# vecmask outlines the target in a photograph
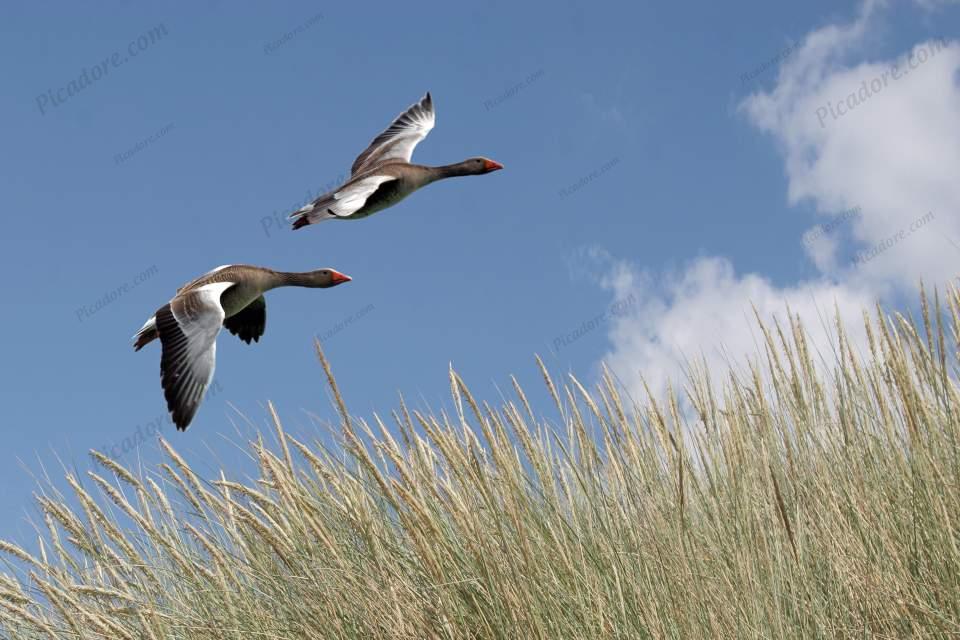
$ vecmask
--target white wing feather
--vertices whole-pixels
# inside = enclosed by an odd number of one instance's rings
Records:
[[[383,183],[397,179],[393,176],[375,175],[362,179],[333,195],[335,203],[326,208],[339,218],[351,215],[363,207],[368,199]]]
[[[352,166],[352,175],[356,176],[372,169],[378,165],[391,160],[400,160],[404,162],[410,162],[414,150],[418,143],[422,141],[433,128],[435,124],[435,114],[431,96],[429,91],[422,99],[397,116],[388,128],[379,134],[357,158]]]

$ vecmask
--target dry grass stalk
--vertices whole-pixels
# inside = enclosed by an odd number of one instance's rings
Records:
[[[760,325],[764,352],[740,372],[709,372],[694,362],[683,395],[648,396],[640,405],[607,369],[592,392],[572,376],[559,388],[538,357],[537,364],[555,409],[537,414],[516,379],[511,379],[517,398],[497,407],[477,400],[455,370],[448,373],[455,413],[435,415],[409,410],[402,399],[389,427],[377,415],[369,422],[349,416],[328,362],[316,344],[339,418],[338,447],[302,442],[286,434],[274,406],[268,407],[277,444],[268,448],[259,436],[249,445],[261,477],[234,481],[222,472],[208,484],[165,442],[167,484],[139,477],[104,455],[93,455],[114,481],[90,474],[100,491],[89,493],[73,477],[67,479],[81,507],[76,513],[55,490],[36,497],[47,524],[37,554],[1,541],[10,574],[0,578],[0,636],[14,638],[445,638],[946,637],[960,635],[960,390],[954,369],[960,335],[960,295],[950,290],[943,305],[921,293],[919,325],[904,317],[864,314],[866,347],[853,344],[843,325],[836,324],[835,360],[825,364],[793,314],[784,324]]]

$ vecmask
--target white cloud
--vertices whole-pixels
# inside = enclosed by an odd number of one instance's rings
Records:
[[[756,324],[753,308],[767,324],[776,319],[785,327],[788,323],[788,313],[802,318],[820,364],[830,371],[836,361],[832,348],[834,341],[832,318],[839,312],[855,343],[862,338],[862,310],[873,303],[872,293],[823,280],[814,280],[783,288],[756,274],[737,275],[730,261],[723,258],[698,258],[680,270],[657,277],[649,271],[637,271],[628,262],[615,260],[594,251],[593,258],[602,258],[607,276],[601,280],[602,286],[611,291],[617,303],[632,298],[638,302],[629,307],[630,313],[612,319],[610,336],[614,348],[603,358],[638,400],[642,394],[641,380],[645,379],[658,397],[664,392],[669,381],[682,385],[685,361],[703,360],[713,374],[723,376],[729,366],[743,367],[745,356],[762,352],[763,341]]]
[[[956,178],[960,169],[960,89],[955,80],[960,67],[960,44],[935,41],[919,43],[894,60],[848,64],[840,62],[857,51],[876,17],[868,9],[849,26],[830,26],[810,34],[798,54],[784,63],[774,90],[749,96],[741,106],[753,124],[772,135],[783,151],[789,185],[789,202],[812,201],[822,215],[831,216],[853,207],[861,207],[862,214],[849,223],[854,246],[833,245],[833,257],[825,254],[823,245],[808,245],[815,263],[830,276],[844,280],[863,281],[879,291],[914,286],[920,278],[941,283],[954,275],[958,254],[949,240],[960,236],[960,182]],[[871,249],[900,234],[905,234],[893,247],[854,269],[851,254]],[[911,230],[914,222],[932,211],[934,220]]]
[[[808,34],[799,50],[782,64],[773,89],[746,97],[740,108],[752,124],[770,135],[783,153],[790,203],[812,202],[823,219],[836,221],[831,231],[808,231],[800,240],[821,276],[789,286],[777,286],[759,274],[737,274],[729,259],[717,257],[696,259],[680,270],[661,277],[593,252],[592,258],[607,260],[605,285],[619,301],[633,294],[640,303],[631,315],[615,319],[610,328],[611,351],[604,358],[633,393],[641,391],[641,373],[659,394],[670,380],[681,383],[683,359],[704,357],[710,369],[719,373],[761,347],[751,305],[756,306],[761,318],[786,320],[786,308],[801,319],[825,360],[830,361],[832,316],[837,312],[855,340],[862,329],[862,311],[887,294],[913,291],[919,279],[939,286],[957,274],[960,254],[952,242],[960,236],[960,91],[955,80],[960,70],[960,44],[923,41],[891,60],[864,60],[868,36],[881,18],[882,2],[865,1],[858,17],[848,24],[826,26]],[[853,257],[863,251],[872,257],[855,265]],[[892,65],[904,72],[893,78]],[[859,95],[865,82],[869,96]],[[857,97],[846,107],[849,94]]]

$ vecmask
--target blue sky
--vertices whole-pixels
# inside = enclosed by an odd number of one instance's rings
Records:
[[[710,365],[722,366],[718,345],[733,354],[750,351],[749,303],[772,315],[789,306],[811,320],[835,308],[854,321],[862,303],[908,300],[918,279],[945,283],[957,258],[959,144],[957,3],[928,1],[695,4],[578,3],[419,3],[414,11],[352,3],[240,6],[214,1],[151,7],[130,3],[3,8],[0,182],[7,211],[0,249],[6,273],[0,374],[6,441],[1,456],[0,537],[29,541],[33,476],[67,467],[87,468],[87,450],[120,443],[159,418],[164,436],[200,469],[237,468],[250,426],[267,426],[266,401],[274,402],[288,429],[303,436],[334,415],[311,341],[357,315],[324,345],[352,413],[389,415],[400,392],[414,407],[446,407],[451,362],[479,396],[495,402],[514,373],[548,414],[533,356],[539,352],[557,375],[571,371],[590,381],[605,360],[636,390],[641,372],[661,385],[677,371],[677,356],[703,351]],[[156,345],[134,354],[128,338],[187,280],[224,263],[252,263],[290,271],[334,266],[355,280],[330,291],[280,290],[269,293],[267,335],[249,347],[224,332],[218,342],[217,387],[186,433],[175,433],[165,416]],[[504,172],[437,183],[393,208],[361,221],[328,223],[293,233],[274,221],[343,174],[371,138],[428,89],[434,95],[438,125],[414,154],[418,163],[443,164],[482,154],[505,164]],[[837,118],[816,116],[914,52],[925,46],[924,62]],[[903,231],[902,238],[861,265],[850,258]],[[153,438],[122,461],[157,460]],[[70,96],[69,85],[101,65],[96,78]],[[934,216],[915,230],[910,225],[930,211]],[[828,233],[810,231],[836,218]]]

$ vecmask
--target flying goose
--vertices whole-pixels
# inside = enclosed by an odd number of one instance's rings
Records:
[[[281,272],[250,265],[223,265],[182,286],[170,302],[159,308],[133,337],[135,352],[159,337],[162,346],[161,378],[168,409],[178,430],[186,430],[194,416],[214,375],[216,340],[222,325],[245,342],[258,341],[265,329],[266,317],[265,292],[281,286],[296,286],[314,288],[329,288],[352,279],[332,269],[323,269],[307,272]]]
[[[434,127],[435,115],[431,96],[429,91],[421,100],[399,115],[388,128],[378,135],[353,163],[350,177],[343,185],[321,196],[290,215],[294,229],[332,219],[359,219],[395,205],[415,191],[437,180],[458,176],[486,174],[503,168],[501,164],[483,157],[474,157],[455,164],[433,167],[410,163],[414,149]]]

